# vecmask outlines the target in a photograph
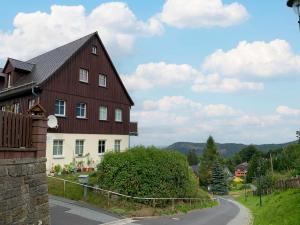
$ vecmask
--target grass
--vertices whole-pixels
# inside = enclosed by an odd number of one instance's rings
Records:
[[[246,202],[242,192],[239,192],[240,196],[236,196],[236,200],[237,200],[243,204],[251,210],[254,218],[254,225],[296,225],[300,224],[300,189],[292,189],[281,192],[274,192],[273,194],[262,197],[262,207],[259,206],[259,197],[255,196],[249,196]]]
[[[98,191],[89,190],[88,192],[87,199],[84,200],[89,203],[117,214],[125,216],[134,217],[164,215],[170,215],[180,213],[185,213],[192,210],[197,209],[212,207],[218,203],[208,200],[208,195],[204,191],[200,190],[199,191],[203,197],[203,199],[207,198],[207,201],[199,202],[185,202],[181,201],[176,203],[173,209],[170,202],[162,201],[155,201],[155,207],[152,207],[152,202],[147,201],[141,202],[143,201],[138,202],[128,199],[115,196],[111,196],[110,200],[108,201],[107,193],[102,193]],[[66,190],[64,194],[64,186],[63,181],[57,180],[52,178],[48,178],[48,192],[53,195],[58,196],[64,197],[73,200],[80,201],[84,201],[83,196],[83,187],[76,184],[72,184],[67,182],[65,188]],[[68,180],[78,182],[78,176],[81,174],[77,174],[73,175],[63,175],[59,176],[59,178]],[[90,176],[90,185],[96,184],[96,177]]]

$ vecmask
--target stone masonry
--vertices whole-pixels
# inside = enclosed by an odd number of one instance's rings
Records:
[[[46,143],[47,121],[43,116],[32,116],[32,149],[10,149],[0,148],[0,225],[50,225],[47,178],[46,173],[46,160],[45,155]]]

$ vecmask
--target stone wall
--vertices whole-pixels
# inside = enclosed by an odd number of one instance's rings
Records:
[[[45,158],[30,158],[28,159],[1,159],[0,162],[0,225],[10,225],[14,224],[19,225],[38,225],[43,224],[47,225],[50,224],[48,197],[48,188],[47,183]]]
[[[42,115],[32,115],[32,127],[26,138],[30,138],[32,148],[25,148],[21,147],[17,148],[9,148],[0,146],[0,225],[50,225],[50,221],[48,197],[48,189],[46,171],[46,147],[47,119]],[[35,109],[40,105],[36,105],[31,109]]]

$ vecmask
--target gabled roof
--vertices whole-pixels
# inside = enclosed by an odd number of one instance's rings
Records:
[[[24,76],[23,79],[18,80],[16,84],[17,86],[31,82],[36,82],[34,83],[40,84],[51,76],[55,72],[74,54],[96,33],[93,33],[67,44],[50,51],[31,59],[25,62],[28,63],[35,64],[35,68],[28,76]]]
[[[33,84],[40,85],[44,82],[49,78],[59,69],[78,51],[95,35],[99,41],[116,74],[118,79],[128,98],[132,106],[134,104],[125,87],[106,50],[97,32],[93,32],[95,33],[90,34],[79,39],[57,48],[24,62],[18,60],[12,59],[8,59],[13,65],[20,67],[24,69],[31,69],[30,73],[17,80],[14,85],[17,90],[19,86],[23,86],[29,84]],[[2,91],[2,93],[6,91]]]
[[[33,68],[34,68],[34,64],[33,64],[26,62],[25,62],[18,60],[10,58],[8,60],[14,68],[28,72],[32,72]]]

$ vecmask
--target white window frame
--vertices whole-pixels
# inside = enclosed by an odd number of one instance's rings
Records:
[[[66,115],[66,101],[60,99],[56,99],[55,102],[55,116],[61,117],[65,117]],[[59,103],[62,103],[63,101],[63,110],[64,108],[63,113],[60,112],[60,108],[62,105]],[[58,102],[59,112],[60,113],[56,113],[57,102]]]
[[[35,105],[35,99],[29,99],[28,102],[28,109],[29,109],[33,106]]]
[[[107,76],[103,74],[99,74],[98,86],[99,85],[101,87],[107,87]]]
[[[81,139],[79,139],[75,141],[75,155],[79,156],[83,156],[84,150],[85,140]]]
[[[105,153],[106,149],[106,140],[102,140],[104,139],[98,141],[98,154],[101,155]]]
[[[11,74],[8,74],[8,77],[7,88],[10,88],[12,86],[11,83]]]
[[[53,142],[53,149],[52,153],[54,158],[59,158],[63,157],[63,150],[64,140],[60,139],[54,139]]]
[[[98,55],[97,54],[97,46],[93,45],[92,48],[92,54]]]
[[[106,106],[100,106],[99,109],[99,120],[102,121],[107,121],[108,119],[108,107]]]
[[[76,118],[80,118],[83,119],[87,118],[87,104],[85,103],[77,103],[76,106]],[[77,114],[77,110],[79,107],[80,113],[81,114],[81,110],[85,110],[83,111],[84,113],[84,115],[78,115]]]
[[[86,69],[80,68],[79,71],[79,81],[81,82],[88,83],[89,77],[89,71]]]
[[[116,152],[120,152],[121,150],[121,141],[122,140],[118,139],[114,141],[114,151]]]
[[[20,103],[14,103],[14,104],[13,108],[14,106],[13,111],[14,113],[19,114],[20,112]]]
[[[5,109],[7,108],[5,106],[1,106],[1,111],[3,112],[7,111]]]
[[[115,122],[122,122],[123,121],[122,114],[122,109],[118,109],[120,108],[116,109],[115,110]]]

